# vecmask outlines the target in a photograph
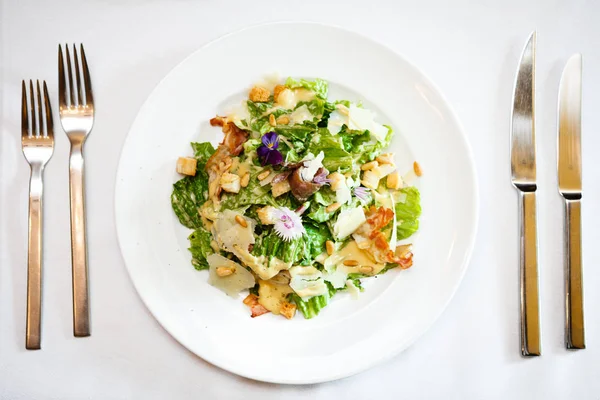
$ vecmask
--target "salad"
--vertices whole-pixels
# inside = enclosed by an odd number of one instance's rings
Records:
[[[174,184],[171,197],[172,207],[181,224],[194,230],[189,237],[192,264],[197,270],[209,270],[209,283],[232,297],[248,291],[243,301],[249,308],[252,317],[270,313],[292,319],[298,310],[307,319],[316,316],[338,292],[348,292],[355,297],[363,290],[362,280],[396,269],[405,270],[413,265],[412,245],[405,240],[417,231],[421,212],[419,191],[412,184],[422,173],[416,161],[410,171],[398,171],[393,154],[386,151],[394,133],[391,127],[375,122],[375,114],[358,103],[328,99],[328,83],[321,79],[309,80],[288,78],[284,83],[253,86],[246,101],[226,115],[210,119],[211,125],[222,129],[225,138],[216,148],[209,142],[191,144],[193,156],[178,158],[176,169],[184,177]]]

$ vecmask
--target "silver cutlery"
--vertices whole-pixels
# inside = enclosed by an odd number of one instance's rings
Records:
[[[73,44],[73,57],[71,57],[68,45],[65,45],[66,58],[59,44],[58,58],[59,70],[59,111],[61,124],[70,142],[70,168],[69,173],[70,191],[71,227],[72,272],[73,308],[73,330],[76,337],[90,336],[90,325],[86,228],[83,145],[92,128],[94,120],[94,108],[91,81],[83,45],[80,45],[80,62],[76,46]]]
[[[537,356],[541,354],[538,276],[537,255],[536,196],[535,121],[535,57],[536,33],[532,32],[523,50],[517,73],[513,97],[513,107],[511,121],[511,164],[512,182],[519,194],[520,222],[520,309],[521,331],[521,351],[523,356]]]
[[[54,148],[53,121],[51,107],[46,82],[43,80],[43,106],[39,80],[35,82],[36,90],[31,79],[29,85],[30,105],[28,106],[27,90],[25,81],[22,81],[22,151],[31,168],[29,203],[28,251],[27,286],[26,333],[26,348],[32,350],[41,348],[41,296],[42,272],[43,192],[43,174],[45,166],[52,156]]]
[[[565,201],[565,268],[566,272],[565,293],[566,318],[565,325],[566,347],[570,349],[585,349],[583,301],[582,257],[581,242],[581,202],[582,198],[581,143],[581,93],[582,71],[582,58],[580,54],[576,54],[569,59],[563,71],[560,84],[558,112],[559,116],[558,125],[558,177],[559,191]]]

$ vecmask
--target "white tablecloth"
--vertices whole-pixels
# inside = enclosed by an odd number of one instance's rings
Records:
[[[600,291],[600,259],[598,248],[600,217],[600,114],[595,110],[600,102],[600,3],[591,0],[507,1],[349,1],[324,4],[320,1],[209,1],[125,0],[65,1],[3,0],[1,8],[1,125],[0,354],[0,399],[192,399],[368,398],[395,399],[439,398],[450,399],[598,399],[600,395]],[[161,328],[139,299],[128,276],[118,248],[114,219],[114,182],[120,149],[139,108],[160,79],[191,52],[220,35],[254,24],[283,20],[307,20],[335,24],[363,33],[387,45],[416,64],[437,83],[461,118],[473,149],[479,177],[481,204],[480,227],[471,265],[453,301],[431,330],[401,355],[362,374],[336,382],[301,387],[264,384],[241,378],[212,366],[184,349]],[[26,274],[28,168],[20,149],[20,79],[47,79],[53,99],[57,98],[57,43],[85,42],[93,79],[97,109],[96,125],[86,145],[89,261],[91,287],[92,337],[74,339],[72,332],[68,181],[68,142],[56,118],[56,151],[46,170],[43,318],[43,351],[24,350]],[[538,225],[543,357],[528,359],[520,358],[519,337],[517,196],[510,183],[509,154],[509,119],[515,70],[524,41],[533,29],[538,29],[537,77]],[[583,236],[586,298],[587,350],[572,352],[564,348],[562,203],[557,191],[556,162],[556,109],[559,78],[566,59],[574,52],[583,52],[584,65],[583,173],[584,177]]]

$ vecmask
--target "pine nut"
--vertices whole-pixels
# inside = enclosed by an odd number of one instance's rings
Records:
[[[261,181],[265,179],[270,175],[271,171],[270,170],[266,170],[262,172],[257,176],[257,177],[259,181]]]
[[[420,166],[416,160],[413,164],[413,168],[416,175],[417,176],[419,177],[422,176],[422,171]]]
[[[335,202],[326,207],[326,212],[331,213],[331,212],[335,212],[337,210],[341,207],[341,204],[337,202]]]
[[[232,275],[235,271],[235,267],[229,267],[224,266],[220,267],[217,267],[216,270],[216,274],[220,277],[224,277]]]
[[[235,217],[235,221],[244,228],[246,228],[248,225],[246,220],[240,215],[236,215]]]
[[[362,266],[359,268],[359,272],[365,274],[369,274],[373,273],[374,269],[372,266]]]
[[[364,171],[373,169],[373,168],[378,166],[379,164],[376,160],[372,161],[362,165],[360,169]]]
[[[346,266],[350,266],[352,267],[360,265],[358,264],[360,263],[356,260],[344,260],[343,263]]]
[[[247,172],[242,178],[240,183],[242,187],[247,187],[249,183],[250,176],[251,175]]]
[[[290,120],[289,117],[284,115],[285,116],[279,116],[281,117],[277,118],[276,123],[279,124],[284,125],[289,124]]]
[[[335,250],[335,247],[333,242],[329,240],[327,242],[326,240],[326,245],[327,253],[328,255],[332,255]]]
[[[393,157],[392,153],[384,153],[386,154],[382,154],[377,157],[376,156],[376,161],[377,161],[381,164],[393,164]]]
[[[277,123],[274,115],[272,114],[270,114],[269,119],[269,124],[274,127],[275,125],[276,127]]]

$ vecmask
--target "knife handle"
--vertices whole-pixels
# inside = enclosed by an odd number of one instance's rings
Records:
[[[566,247],[565,251],[566,283],[565,293],[566,309],[566,347],[569,349],[585,349],[584,323],[583,304],[581,240],[581,199],[565,199],[565,237]]]
[[[524,192],[519,190],[520,212],[520,290],[521,322],[521,351],[523,356],[540,356],[541,354],[539,303],[538,270],[537,263],[537,237],[536,208],[536,195],[534,191]]]

